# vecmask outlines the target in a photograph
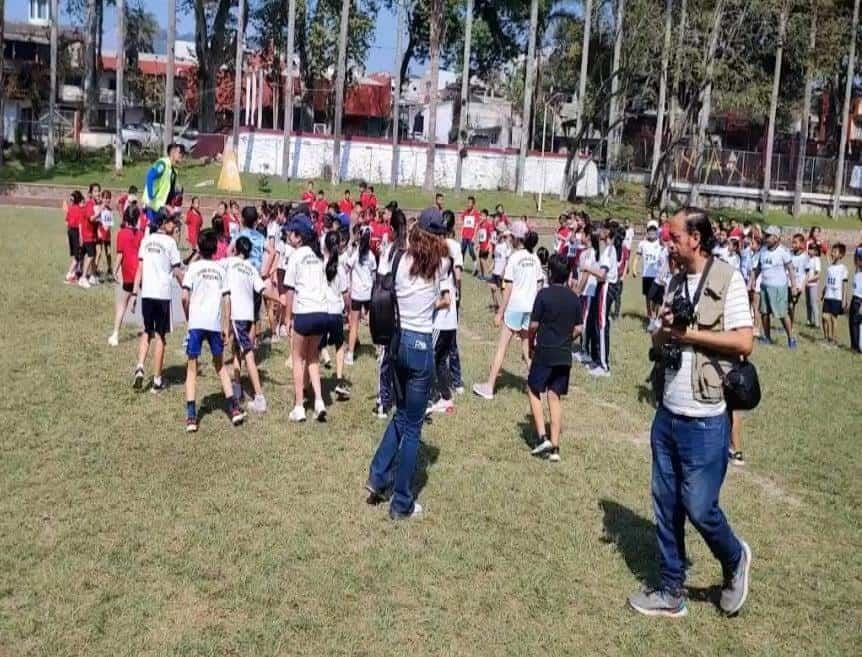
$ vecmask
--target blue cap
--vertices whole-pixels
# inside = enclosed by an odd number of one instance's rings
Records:
[[[442,214],[435,206],[422,211],[419,217],[418,222],[419,226],[424,230],[435,235],[445,235],[447,231],[445,223],[442,218]]]
[[[299,234],[314,234],[315,232],[314,225],[308,216],[303,214],[299,214],[292,216],[284,229],[289,232],[295,232]]]

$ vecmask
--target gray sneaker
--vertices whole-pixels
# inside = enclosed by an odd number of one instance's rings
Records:
[[[749,590],[750,573],[752,558],[752,553],[750,548],[744,541],[740,540],[742,547],[742,555],[740,561],[731,577],[727,579],[721,593],[720,607],[725,614],[732,615],[738,613],[746,601]]]
[[[267,412],[267,403],[264,395],[260,394],[255,396],[251,404],[251,409],[255,412],[261,414]]]
[[[675,618],[687,615],[687,609],[684,597],[680,595],[673,595],[665,591],[654,589],[646,589],[629,596],[628,601],[629,606],[636,611],[647,616],[662,616]]]

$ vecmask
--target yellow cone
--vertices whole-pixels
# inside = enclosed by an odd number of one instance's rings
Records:
[[[218,180],[217,187],[220,190],[232,192],[242,192],[242,185],[236,155],[232,143],[230,139],[226,139],[224,148],[221,172]]]

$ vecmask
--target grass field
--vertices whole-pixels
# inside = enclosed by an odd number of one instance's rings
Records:
[[[648,426],[653,411],[644,397],[647,339],[640,325],[639,281],[625,286],[623,318],[611,329],[613,378],[595,381],[577,369],[565,409],[562,463],[555,465],[530,459],[524,440],[532,429],[514,345],[494,403],[461,396],[455,413],[426,424],[416,484],[428,515],[415,522],[392,524],[383,508],[367,507],[362,491],[367,465],[384,426],[370,414],[376,379],[371,352],[364,348],[351,371],[354,400],[333,405],[329,424],[289,425],[290,396],[283,344],[260,352],[270,412],[234,430],[221,412],[221,394],[210,368],[199,381],[205,416],[195,437],[184,434],[181,335],[171,336],[167,358],[169,390],[160,396],[133,393],[134,333],[125,331],[118,349],[106,347],[114,292],[105,286],[89,291],[63,285],[65,238],[57,212],[3,209],[0,254],[6,274],[0,283],[0,369],[12,376],[0,403],[0,491],[0,656],[238,655],[441,655],[638,655],[858,655],[862,614],[862,471],[860,467],[862,357],[822,347],[811,332],[803,329],[798,352],[759,347],[754,356],[764,387],[764,401],[745,423],[747,467],[730,471],[721,501],[735,529],[754,549],[753,584],[748,604],[738,618],[723,618],[715,605],[721,571],[696,533],[690,529],[689,617],[675,621],[645,619],[625,609],[625,595],[658,575],[649,492]],[[470,277],[465,282],[461,347],[467,385],[484,379],[496,336],[487,309],[487,292]]]

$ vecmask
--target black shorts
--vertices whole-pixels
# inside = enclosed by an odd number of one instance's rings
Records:
[[[296,333],[304,337],[317,335],[321,336],[327,331],[329,314],[323,313],[306,313],[304,314],[298,314],[293,316],[293,326]]]
[[[484,250],[480,248],[479,253],[479,258],[485,260],[483,259],[487,259],[490,255],[490,251],[488,250]]]
[[[79,229],[75,228],[67,228],[67,234],[70,257],[76,258],[80,258],[81,254],[80,239]]]
[[[645,297],[649,298],[651,289],[655,281],[655,277],[642,277],[642,293]]]
[[[537,397],[547,391],[552,391],[559,396],[563,396],[567,394],[569,386],[569,381],[571,365],[562,365],[550,366],[539,364],[534,360],[531,365],[528,376],[527,384],[529,388]]]
[[[82,251],[84,255],[91,258],[95,258],[96,254],[96,241],[86,242],[81,246]]]
[[[833,316],[841,316],[844,314],[843,307],[841,300],[833,299],[824,299],[822,309],[823,314],[829,314]]]
[[[354,312],[358,312],[364,309],[366,313],[370,312],[370,300],[361,301],[357,300],[351,299],[350,310]]]
[[[130,293],[133,291],[134,283],[132,282],[123,282],[122,285],[123,292]]]
[[[171,301],[167,299],[159,299],[143,298],[141,301],[141,308],[143,319],[145,332],[151,337],[156,334],[160,335],[162,338],[171,331]]]
[[[660,305],[664,303],[665,290],[665,286],[653,282],[651,287],[647,296],[648,299],[657,305]]]
[[[249,321],[231,321],[233,337],[234,350],[244,355],[253,349],[253,343],[250,334],[253,322]]]
[[[257,322],[259,320],[261,304],[262,304],[262,294],[257,292],[253,292],[253,304],[254,322]]]
[[[344,343],[344,326],[343,315],[339,314],[326,314],[327,320],[326,329],[321,338],[321,349],[327,346],[333,346],[337,349],[341,347]]]
[[[489,285],[497,288],[502,290],[502,276],[498,274],[492,274],[491,278],[489,281]]]

